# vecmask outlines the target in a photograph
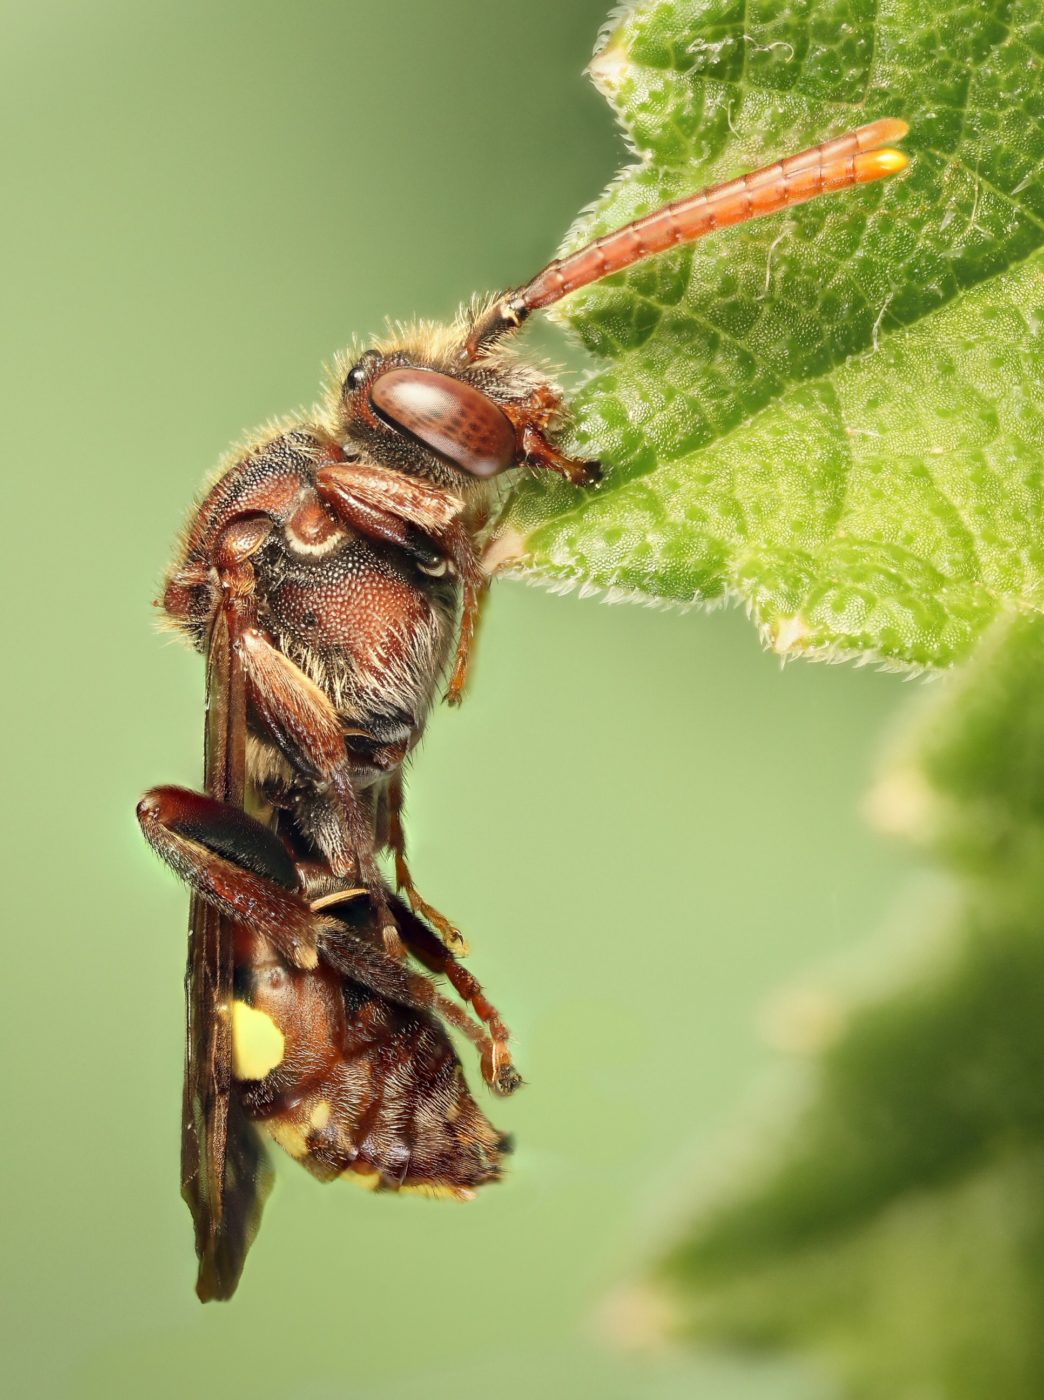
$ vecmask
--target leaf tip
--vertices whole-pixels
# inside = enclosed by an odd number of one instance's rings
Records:
[[[526,539],[519,531],[507,525],[502,525],[491,538],[482,553],[481,566],[486,577],[491,577],[520,563],[527,555]]]
[[[623,28],[618,28],[610,34],[605,43],[596,51],[586,70],[593,84],[600,93],[611,101],[619,94],[629,68],[629,56],[623,40]]]
[[[781,617],[766,628],[766,637],[769,647],[777,654],[783,656],[799,653],[806,650],[804,644],[811,634],[811,630],[806,620],[799,615],[788,617]]]

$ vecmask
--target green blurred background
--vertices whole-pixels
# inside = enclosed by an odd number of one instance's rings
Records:
[[[802,968],[856,946],[886,917],[907,858],[868,836],[857,811],[882,741],[910,692],[893,676],[799,664],[781,672],[739,612],[684,616],[551,596],[510,582],[496,588],[466,709],[437,715],[414,772],[409,828],[420,886],[470,934],[474,966],[515,1029],[527,1090],[490,1112],[520,1143],[509,1182],[466,1207],[320,1187],[286,1159],[238,1297],[229,1307],[196,1303],[190,1220],[177,1194],[185,894],[144,848],[132,817],[136,796],[154,782],[198,783],[202,678],[199,660],[154,632],[151,605],[173,539],[204,473],[242,430],[314,398],[322,363],[354,335],[380,330],[386,317],[447,316],[470,292],[525,278],[551,254],[568,223],[627,157],[607,110],[582,76],[607,0],[441,0],[77,4],[5,4],[1,91],[8,137],[5,211],[8,582],[8,915],[3,1356],[12,1395],[420,1398],[552,1394],[778,1400],[832,1395],[824,1380],[784,1365],[619,1354],[607,1345],[604,1301],[650,1254],[706,1150],[765,1081],[771,1054],[757,1028],[765,998]]]

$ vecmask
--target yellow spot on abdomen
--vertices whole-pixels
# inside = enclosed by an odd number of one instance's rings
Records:
[[[268,1014],[253,1007],[241,1000],[235,1000],[232,1007],[232,1059],[234,1076],[240,1080],[262,1080],[281,1063],[284,1054],[285,1040],[283,1033]]]
[[[341,1180],[349,1181],[367,1190],[374,1191],[378,1189],[381,1184],[380,1172],[362,1173],[350,1168],[341,1173]]]
[[[263,1121],[262,1126],[276,1143],[293,1158],[300,1160],[308,1154],[307,1142],[301,1127],[295,1122],[287,1118],[272,1118]]]
[[[403,1194],[415,1195],[431,1199],[449,1199],[461,1201],[469,1201],[475,1199],[475,1192],[465,1187],[445,1184],[430,1183],[405,1186],[400,1188]]]

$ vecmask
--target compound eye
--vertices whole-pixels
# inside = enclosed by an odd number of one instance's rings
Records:
[[[389,426],[413,439],[440,459],[479,478],[493,477],[516,463],[516,437],[513,425],[496,403],[474,387],[436,371],[417,368],[395,368],[378,375],[368,391],[372,408]]]

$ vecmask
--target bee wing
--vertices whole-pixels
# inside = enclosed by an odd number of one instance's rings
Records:
[[[182,1195],[193,1217],[199,1266],[196,1291],[202,1301],[230,1298],[236,1287],[272,1181],[271,1169],[256,1131],[246,1118],[232,1085],[231,1007],[233,996],[233,922],[195,894],[190,905],[188,960],[186,974],[186,1042],[182,1125]],[[210,797],[242,807],[245,781],[246,709],[244,677],[233,647],[226,613],[219,608],[211,627],[207,652],[207,715],[205,737],[205,788]]]

